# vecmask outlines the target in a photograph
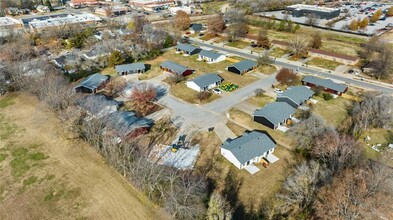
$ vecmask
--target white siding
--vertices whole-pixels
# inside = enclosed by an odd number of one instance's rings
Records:
[[[221,55],[221,56],[217,58],[214,62],[217,63],[218,62],[225,61],[226,60],[226,56],[225,55]]]
[[[198,92],[202,91],[200,87],[192,81],[187,81],[186,84],[186,86]]]
[[[229,150],[222,148],[221,149],[221,154],[229,161],[239,169],[241,169],[242,168],[240,163],[236,158]]]

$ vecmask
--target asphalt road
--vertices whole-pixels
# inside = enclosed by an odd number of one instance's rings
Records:
[[[366,89],[378,91],[385,93],[393,93],[393,88],[390,88],[366,82],[336,75],[301,66],[276,60],[274,64],[280,66],[296,70],[303,73],[322,76],[328,78],[334,79]],[[249,59],[256,60],[258,57],[258,55],[250,54],[235,50],[226,47],[214,45],[197,41],[190,39],[190,43],[191,42],[200,46],[207,47],[217,50],[229,53],[243,57]]]

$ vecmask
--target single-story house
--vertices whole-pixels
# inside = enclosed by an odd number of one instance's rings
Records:
[[[195,71],[190,69],[189,68],[176,63],[171,61],[166,61],[160,64],[160,66],[161,70],[172,73],[173,74],[181,75],[186,76],[191,74]]]
[[[279,126],[286,124],[288,119],[290,119],[293,115],[295,113],[296,109],[287,103],[285,102],[273,102],[268,104],[260,109],[256,110],[253,115],[253,120],[272,129],[275,129]]]
[[[89,115],[95,118],[100,118],[104,116],[114,112],[117,111],[121,103],[117,101],[112,99],[108,99],[106,96],[102,95],[86,95],[76,101],[76,104]]]
[[[223,54],[217,53],[212,51],[202,50],[201,51],[198,55],[198,60],[201,60],[206,61],[211,63],[215,63],[226,60],[226,56]]]
[[[140,63],[141,62],[137,63],[133,63],[129,64],[117,65],[116,64],[115,69],[118,75],[120,76],[137,73],[143,73],[146,71],[146,67],[144,63]]]
[[[225,141],[221,146],[221,154],[239,169],[242,169],[254,163],[259,163],[264,157],[268,157],[268,155],[273,153],[276,146],[275,140],[266,133],[255,131],[246,132],[241,136],[234,139]]]
[[[325,90],[324,91],[340,96],[348,90],[348,86],[346,85],[333,82],[331,79],[323,79],[318,77],[307,75],[309,76],[305,76],[302,80],[302,84],[306,86],[313,87],[311,88],[321,87]]]
[[[285,102],[290,105],[294,108],[296,108],[304,103],[308,100],[314,95],[314,91],[311,90],[304,86],[293,86],[291,87],[290,87],[282,93],[277,95],[277,97],[276,101],[279,102]]]
[[[228,71],[241,75],[243,75],[243,74],[256,69],[258,65],[255,61],[248,60],[244,60],[237,63],[233,64],[230,66],[228,66]]]
[[[103,121],[105,125],[105,129],[107,133],[115,136],[122,139],[133,138],[141,135],[147,133],[153,124],[153,121],[145,118],[138,118],[134,112],[124,111],[115,111],[103,117]]]
[[[186,44],[178,43],[176,47],[176,51],[184,54],[191,55],[197,54],[200,50],[200,49],[190,44]]]
[[[190,25],[190,31],[192,34],[201,32],[203,29],[203,25],[198,23],[194,23]]]
[[[276,40],[272,40],[271,43],[274,46],[282,49],[286,49],[285,50],[290,48],[291,46],[291,44],[287,42],[283,41]]]
[[[106,83],[109,82],[109,76],[103,75],[99,73],[98,73],[91,75],[86,78],[82,81],[75,87],[74,88],[76,92],[92,93],[96,93],[97,91],[98,90],[104,87],[105,87]]]
[[[222,77],[215,73],[208,73],[195,78],[196,79],[191,80],[186,82],[186,86],[190,88],[199,92],[208,90],[213,88],[221,84],[224,79]]]
[[[308,52],[309,55],[320,58],[337,62],[342,63],[349,65],[355,65],[359,60],[359,58],[358,57],[350,56],[349,55],[332,52],[318,49],[310,48]]]

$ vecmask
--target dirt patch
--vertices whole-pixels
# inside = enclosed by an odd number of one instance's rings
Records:
[[[128,219],[164,219],[165,215],[122,177],[117,172],[106,165],[102,157],[89,146],[80,140],[72,140],[65,138],[70,136],[62,128],[61,122],[50,112],[44,109],[34,97],[21,94],[12,99],[12,104],[0,109],[1,119],[0,134],[1,138],[0,153],[0,176],[0,219]],[[8,128],[13,128],[13,133],[7,132]]]

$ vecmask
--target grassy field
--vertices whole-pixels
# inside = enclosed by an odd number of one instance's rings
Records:
[[[283,132],[276,130],[274,130],[263,125],[253,121],[252,116],[246,113],[235,108],[233,108],[229,110],[230,117],[238,123],[252,130],[264,130],[268,132],[274,139],[292,148],[293,144],[292,140],[288,137]]]
[[[69,133],[62,129],[63,125],[52,113],[42,107],[34,97],[20,94],[18,95],[0,97],[0,219],[127,219],[131,216],[141,219],[166,219],[165,215],[152,204],[139,192],[134,188],[121,176],[107,165],[99,155],[89,146],[78,139],[73,139]]]
[[[118,76],[114,67],[108,67],[104,68],[102,71],[101,69],[101,73],[105,75],[109,75],[113,77],[114,77]]]
[[[281,48],[275,47],[276,48],[272,48],[269,52],[269,55],[275,57],[279,58],[286,54],[290,53],[290,51],[289,50],[285,50]]]
[[[324,59],[320,58],[314,58],[312,59],[306,63],[306,64],[315,66],[331,70],[334,70],[339,66],[344,64],[337,62]]]
[[[243,49],[251,45],[250,44],[250,43],[244,41],[238,40],[239,41],[230,42],[226,43],[226,46],[235,47],[241,49]]]
[[[262,107],[269,103],[274,102],[275,99],[271,97],[266,95],[263,95],[259,97],[254,96],[247,99],[246,101],[251,104],[259,107]]]
[[[363,144],[365,156],[373,160],[380,160],[380,158],[384,156],[388,159],[386,160],[382,160],[381,162],[386,164],[390,166],[393,166],[393,160],[389,159],[393,157],[393,152],[389,151],[387,146],[389,145],[387,144],[393,143],[393,131],[389,130],[381,129],[371,129],[371,130],[364,132],[360,138],[361,142]],[[373,149],[372,148],[373,145],[378,145],[376,144],[381,144],[382,146],[377,148],[382,151],[382,153],[378,152]],[[369,141],[365,141],[365,136],[369,136],[371,138]]]
[[[231,121],[228,121],[226,125],[230,130],[238,136],[241,136],[246,130],[245,128]]]
[[[212,14],[221,13],[221,7],[227,3],[224,1],[219,1],[217,2],[209,2],[201,4],[203,14]]]
[[[314,97],[314,99],[318,100],[318,103],[314,104],[312,108],[312,112],[323,117],[326,121],[328,123],[337,127],[343,121],[348,117],[348,109],[352,102],[346,99],[339,97],[326,101],[319,97]]]
[[[258,68],[259,71],[264,74],[269,75],[270,75],[276,72],[277,70],[277,68],[275,66],[271,65],[260,65]]]

